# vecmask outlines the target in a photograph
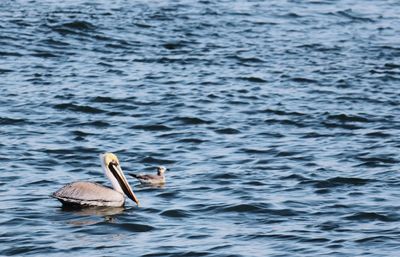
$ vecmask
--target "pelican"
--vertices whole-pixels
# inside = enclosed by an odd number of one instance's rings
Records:
[[[165,178],[164,174],[166,170],[167,169],[163,166],[159,166],[158,168],[157,166],[157,175],[147,174],[137,174],[129,173],[129,175],[139,180],[141,184],[148,185],[155,185],[164,184],[165,182]]]
[[[139,202],[132,190],[125,177],[122,170],[117,156],[112,153],[105,153],[100,155],[101,164],[105,174],[112,183],[113,189],[101,185],[93,182],[89,182],[79,181],[67,184],[51,195],[56,198],[65,206],[96,206],[119,207],[123,206],[125,201],[125,195],[139,205]]]

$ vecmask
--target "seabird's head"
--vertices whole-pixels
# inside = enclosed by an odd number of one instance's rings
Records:
[[[136,197],[131,188],[124,175],[118,159],[116,155],[112,153],[105,153],[100,155],[100,157],[103,169],[109,179],[112,183],[115,190],[123,194],[124,194],[132,200],[138,205],[139,205],[139,201]]]
[[[167,169],[163,166],[159,166],[158,168],[157,166],[157,174],[161,176],[161,175],[165,175],[164,174]]]

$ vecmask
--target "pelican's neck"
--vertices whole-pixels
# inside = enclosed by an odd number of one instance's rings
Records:
[[[108,178],[112,184],[114,190],[124,195],[124,193],[116,178],[115,178],[111,172],[107,166],[106,168],[104,161],[102,157],[101,158],[101,162],[103,170],[105,174]]]

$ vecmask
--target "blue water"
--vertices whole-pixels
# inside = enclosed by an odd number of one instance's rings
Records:
[[[0,1],[0,256],[352,256],[396,256],[400,254],[400,104],[400,1],[357,0],[319,1],[193,1],[91,1],[85,0],[63,1]],[[117,153],[125,172],[155,173],[156,165],[167,166],[167,184],[161,188],[141,187],[133,178],[129,180],[142,206],[137,208],[130,199],[123,208],[68,210],[49,195],[68,182],[84,180],[111,185],[101,171],[98,155],[106,151]]]

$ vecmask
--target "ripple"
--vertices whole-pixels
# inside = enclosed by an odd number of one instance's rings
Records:
[[[177,218],[183,218],[191,216],[189,212],[184,210],[178,209],[170,209],[172,210],[167,210],[160,213],[160,215],[168,217]]]
[[[266,83],[267,81],[265,79],[257,77],[241,77],[238,79],[242,80],[255,83]]]
[[[351,215],[345,216],[345,219],[357,221],[374,221],[376,220],[386,222],[392,222],[399,221],[399,217],[391,215],[384,214],[373,212],[359,212]]]
[[[318,81],[313,79],[301,77],[295,77],[291,79],[293,82],[302,83],[309,84],[313,83],[317,84],[318,82]]]
[[[60,110],[69,110],[69,111],[85,113],[92,114],[98,114],[106,112],[100,109],[84,105],[79,105],[71,103],[66,103],[64,104],[58,104],[54,105],[54,108]]]
[[[366,118],[361,116],[351,115],[341,114],[337,114],[339,115],[328,115],[327,119],[330,120],[337,120],[341,122],[368,122],[370,121]]]
[[[156,158],[149,156],[145,156],[141,161],[141,163],[153,164],[160,165],[172,164],[176,162],[175,160],[167,159],[162,159]]]
[[[4,117],[0,117],[0,124],[3,125],[23,125],[31,123],[31,122],[25,119],[12,118]]]
[[[172,130],[172,128],[165,125],[159,124],[150,124],[148,125],[136,125],[131,127],[132,129],[136,129],[148,131],[168,131]]]
[[[178,117],[173,119],[176,121],[178,121],[183,124],[190,125],[210,124],[214,123],[212,122],[214,121],[210,121],[202,119],[195,117]]]
[[[238,129],[230,128],[223,128],[219,129],[216,129],[215,132],[219,134],[237,134],[241,133]]]
[[[131,232],[147,232],[151,231],[155,229],[153,226],[143,224],[133,223],[111,223],[113,227]]]
[[[317,188],[328,188],[346,186],[363,186],[369,183],[375,182],[373,181],[375,180],[350,177],[333,177],[335,178],[331,178],[324,180],[306,180],[303,178],[304,181],[300,182],[307,184],[311,183]]]
[[[96,27],[97,26],[95,26],[89,22],[85,21],[73,21],[71,22],[67,22],[59,25],[51,26],[52,30],[59,33],[63,35],[68,34],[76,34],[79,32],[90,32],[95,31]]]

